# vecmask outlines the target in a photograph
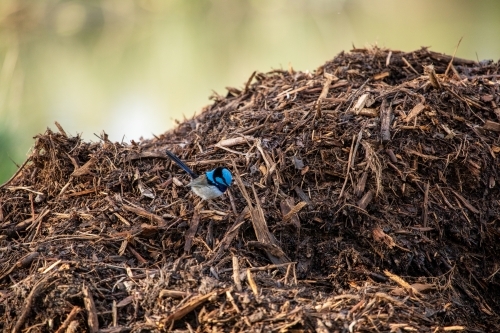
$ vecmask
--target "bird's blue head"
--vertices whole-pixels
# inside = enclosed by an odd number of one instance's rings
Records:
[[[210,185],[215,185],[221,192],[225,192],[230,185],[231,187],[232,179],[232,175],[228,168],[222,167],[217,167],[216,169],[209,171],[206,173],[207,179]]]

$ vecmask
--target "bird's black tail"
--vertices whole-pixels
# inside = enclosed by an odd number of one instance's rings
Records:
[[[166,152],[167,155],[181,168],[190,175],[193,179],[198,177],[198,175],[192,171],[189,167],[182,162],[177,156],[167,149]]]

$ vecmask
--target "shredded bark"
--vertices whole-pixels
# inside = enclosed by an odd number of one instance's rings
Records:
[[[422,332],[459,331],[489,332],[500,331],[500,122],[499,63],[465,60],[422,49],[408,53],[375,48],[343,52],[311,73],[291,69],[252,74],[242,89],[228,88],[227,96],[216,95],[200,115],[155,138],[129,144],[111,142],[103,132],[100,142],[87,142],[67,134],[59,124],[36,137],[32,152],[18,172],[0,188],[0,318],[1,331],[90,331],[94,332],[191,331]],[[190,179],[163,154],[166,148],[174,152],[199,174],[220,165],[231,169],[236,181],[225,196],[209,202],[200,201],[186,186]]]

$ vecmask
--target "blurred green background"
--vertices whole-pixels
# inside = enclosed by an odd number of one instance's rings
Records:
[[[85,139],[97,141],[95,134],[105,130],[113,141],[130,140],[162,133],[174,125],[173,120],[192,116],[208,103],[212,90],[224,95],[226,86],[242,87],[252,72],[291,67],[298,70],[313,70],[343,50],[373,45],[408,51],[427,45],[436,51],[452,54],[459,40],[464,37],[456,56],[473,59],[500,59],[500,1],[436,0],[405,1],[399,0],[323,0],[309,1],[287,0],[254,0],[248,1],[226,0],[199,1],[173,0],[87,0],[83,1],[39,0],[0,0],[0,184],[16,171],[16,164],[22,164],[33,143],[33,136],[49,127],[57,120],[69,134],[82,133]]]

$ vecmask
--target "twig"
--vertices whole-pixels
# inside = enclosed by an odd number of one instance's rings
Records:
[[[28,158],[18,169],[11,178],[9,178],[6,182],[1,185],[0,186],[0,190],[7,186],[13,179],[15,179],[24,168],[29,161],[30,163],[32,159],[32,155],[28,157]]]
[[[383,143],[390,141],[391,137],[390,131],[390,127],[392,114],[392,108],[388,103],[386,99],[382,101],[380,113],[381,123],[381,139]]]
[[[404,58],[406,57],[402,57],[403,62],[416,74],[419,75],[421,74],[417,72],[419,71],[416,71],[414,67],[407,61],[408,60]]]
[[[349,154],[348,162],[345,179],[341,190],[338,198],[339,200],[342,198],[348,179],[351,166],[351,162],[353,154],[356,137],[356,136],[353,135],[351,147]]]
[[[164,321],[165,326],[172,323],[176,320],[178,320],[182,318],[191,312],[197,307],[204,303],[208,300],[227,291],[229,289],[224,289],[226,290],[214,291],[205,295],[196,296],[190,300],[184,305],[168,316]]]
[[[99,326],[97,314],[92,294],[88,286],[84,283],[82,287],[82,291],[84,298],[84,302],[87,313],[88,316],[87,321],[89,328],[90,333],[94,333],[98,332],[99,328]]]
[[[185,234],[185,240],[184,251],[188,254],[191,248],[193,239],[195,235],[199,225],[200,219],[199,209],[195,208],[194,211],[193,216],[189,225],[189,229],[188,230]]]
[[[456,53],[463,38],[463,36],[462,36],[459,41],[451,58],[445,71],[444,75],[447,76],[448,72],[452,66],[453,61],[455,57]]]
[[[15,269],[28,267],[32,263],[34,259],[38,258],[40,254],[39,252],[31,252],[19,260],[0,276],[0,281],[13,272]]]
[[[21,329],[29,315],[32,307],[35,301],[39,294],[45,287],[46,283],[50,276],[51,275],[47,275],[47,276],[43,278],[36,283],[27,297],[25,301],[25,304],[21,313],[14,327],[11,332],[14,333],[21,332]]]
[[[349,105],[346,109],[346,111],[350,110],[351,107],[354,102],[355,97],[361,92],[364,87],[371,79],[372,78],[368,78],[348,99],[349,101],[350,99],[350,103]],[[339,106],[340,107],[341,103]]]
[[[329,90],[331,84],[333,80],[338,79],[333,75],[325,72],[323,77],[326,77],[326,81],[324,83],[321,94],[319,96],[316,102],[316,111],[315,118],[318,119],[322,117],[321,110],[321,104],[323,100],[327,97]]]
[[[67,317],[55,333],[63,333],[73,320],[76,315],[81,311],[81,308],[77,306],[74,306],[70,313],[69,313]]]
[[[237,291],[241,292],[242,291],[242,287],[239,272],[239,265],[237,256],[233,255],[232,257],[233,271],[233,280],[235,284]]]
[[[425,189],[423,207],[423,226],[425,227],[427,226],[428,218],[428,207],[429,189],[429,183],[428,181],[425,185]]]
[[[246,83],[245,87],[242,93],[242,94],[246,94],[248,91],[249,85],[250,87],[251,82],[255,76],[256,75],[256,71],[254,71],[251,75]]]
[[[160,226],[164,226],[165,225],[165,221],[162,217],[155,214],[149,212],[142,208],[130,206],[131,205],[124,205],[121,207],[128,211],[130,211],[134,213],[139,216],[143,217],[155,222]]]

